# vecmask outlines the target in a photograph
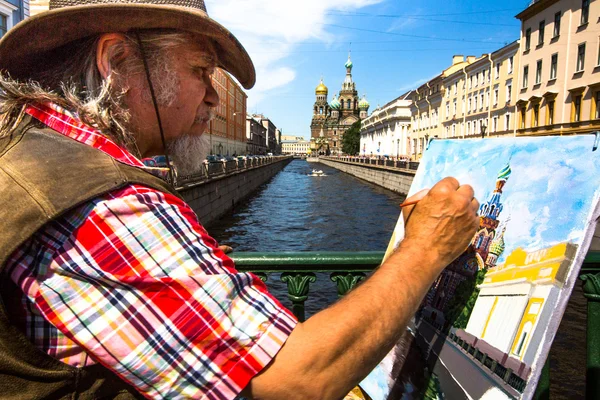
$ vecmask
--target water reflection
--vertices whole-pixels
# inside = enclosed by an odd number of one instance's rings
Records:
[[[400,212],[398,205],[404,200],[402,196],[319,163],[308,163],[303,160],[294,160],[247,201],[232,213],[209,226],[208,230],[220,243],[232,246],[235,251],[362,251],[384,250]],[[335,284],[329,280],[328,274],[319,274],[317,282],[311,285],[311,294],[307,303],[307,315],[312,314],[337,298]],[[268,283],[269,287],[285,305],[290,306],[285,285],[279,281],[279,277],[271,276]],[[308,176],[313,169],[322,170],[327,176],[320,177]]]

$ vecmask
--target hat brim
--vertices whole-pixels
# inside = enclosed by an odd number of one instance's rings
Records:
[[[24,20],[8,31],[0,41],[0,70],[4,70],[17,79],[28,79],[34,71],[42,69],[47,62],[52,59],[52,51],[76,40],[102,33],[123,32],[140,29],[175,29],[209,37],[214,41],[218,66],[230,72],[244,88],[249,89],[254,86],[256,77],[254,66],[247,52],[231,32],[199,10],[187,7],[170,5],[158,5],[143,3],[113,4],[115,3],[74,6],[51,10]]]

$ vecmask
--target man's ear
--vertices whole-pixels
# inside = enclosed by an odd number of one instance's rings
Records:
[[[126,44],[126,36],[120,33],[107,33],[101,35],[97,43],[96,60],[96,65],[101,76],[106,80],[112,72],[112,67],[114,63],[126,57],[130,54],[131,50]],[[116,54],[116,49],[120,47],[121,50],[120,54]]]

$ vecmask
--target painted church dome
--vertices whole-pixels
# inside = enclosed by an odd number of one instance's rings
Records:
[[[349,56],[348,59],[346,63],[345,62],[345,67],[348,68],[352,68],[353,64]]]
[[[512,171],[508,163],[499,173],[497,179],[500,180],[507,180],[511,174]]]
[[[338,100],[336,95],[334,95],[334,96],[331,102],[330,101],[330,106],[333,110],[337,110],[340,108],[341,104],[339,100]]]
[[[326,95],[328,93],[328,89],[324,84],[322,79],[321,78],[320,84],[316,87],[315,92],[318,95],[322,94]]]
[[[363,96],[359,103],[359,108],[362,109],[368,109],[370,105],[370,104],[367,100],[365,95],[363,95]]]

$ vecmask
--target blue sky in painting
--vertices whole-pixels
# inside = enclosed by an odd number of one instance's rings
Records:
[[[545,248],[557,243],[569,241],[577,244],[581,243],[592,204],[596,203],[600,181],[600,149],[592,153],[594,135],[557,137],[456,140],[434,140],[425,153],[423,161],[411,188],[411,194],[423,188],[431,187],[439,180],[446,176],[453,176],[463,184],[471,184],[480,203],[488,201],[494,190],[498,173],[508,162],[512,172],[503,190],[502,201],[504,208],[498,219],[506,225],[505,241],[506,249],[499,262],[503,262],[505,257],[518,247],[531,251]]]

